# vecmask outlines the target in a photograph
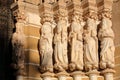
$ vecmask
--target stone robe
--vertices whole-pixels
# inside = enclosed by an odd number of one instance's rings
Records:
[[[67,49],[67,28],[66,21],[65,20],[62,20],[58,21],[58,22],[55,35],[54,40],[55,48],[54,46],[54,51],[55,65],[54,66],[56,70],[60,71],[64,71],[68,68],[68,64]]]
[[[87,22],[86,23],[87,28],[86,29],[84,32],[84,57],[85,67],[86,71],[88,71],[93,70],[98,68],[98,40],[96,36],[97,34],[97,30],[96,21],[94,19],[88,18]]]
[[[51,72],[53,72],[53,62],[52,58],[53,52],[52,44],[53,34],[53,28],[51,24],[52,23],[46,22],[45,22],[42,27],[41,30],[40,45],[40,68],[41,72],[48,72],[46,71]]]
[[[115,64],[114,58],[114,54],[115,48],[113,38],[114,40],[114,33],[112,29],[111,30],[112,23],[110,19],[108,18],[103,18],[101,23],[101,27],[99,31],[99,36],[98,34],[99,38],[100,42],[101,40],[101,44],[100,49],[101,47],[100,56],[100,67],[101,69],[110,68],[114,68]]]
[[[83,28],[81,24],[79,22],[73,21],[71,25],[71,30],[69,36],[69,42],[71,46],[71,52],[70,56],[71,54],[70,58],[71,56],[70,65],[69,66],[71,71],[76,70],[83,70],[83,41],[82,36],[83,32]]]

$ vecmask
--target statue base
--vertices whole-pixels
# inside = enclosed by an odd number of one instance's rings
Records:
[[[43,79],[44,80],[52,80],[52,79],[55,75],[55,74],[50,72],[46,72],[41,75],[41,76]]]
[[[55,75],[58,77],[58,80],[66,80],[69,75],[67,72],[60,72]]]
[[[116,72],[112,69],[106,69],[101,72],[104,76],[105,80],[113,80],[113,74]]]
[[[82,80],[82,76],[84,76],[84,73],[80,71],[76,71],[72,73],[71,72],[71,76],[73,76],[73,79],[76,80]]]
[[[97,70],[94,70],[90,71],[86,73],[89,77],[90,80],[98,80],[98,76],[100,72],[97,71]]]

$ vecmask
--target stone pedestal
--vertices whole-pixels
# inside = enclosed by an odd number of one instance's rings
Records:
[[[84,73],[80,71],[76,71],[72,73],[71,72],[71,76],[73,76],[73,80],[82,80],[82,76],[84,76]]]
[[[24,76],[19,75],[15,78],[18,78],[15,80],[24,80],[23,77]]]
[[[44,79],[42,80],[52,80],[53,76],[54,78],[54,73],[46,72],[47,73],[44,73],[40,76]]]
[[[56,76],[58,77],[58,80],[66,80],[69,75],[67,72],[60,72],[59,74],[58,72]]]
[[[113,74],[116,72],[112,69],[107,69],[103,71],[102,72],[103,76],[104,75],[105,80],[113,80]]]
[[[44,80],[51,80],[51,77],[49,76],[47,76],[42,79]]]
[[[98,76],[100,72],[96,71],[98,70],[93,70],[88,72],[87,71],[87,75],[88,75],[90,80],[97,80],[98,78]]]

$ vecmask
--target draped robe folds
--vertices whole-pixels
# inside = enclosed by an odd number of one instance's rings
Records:
[[[71,46],[71,56],[70,67],[72,67],[71,70],[73,67],[73,70],[83,70],[83,40],[82,39],[83,29],[79,22],[74,22],[76,21],[72,22],[71,27],[71,29],[69,37],[70,42]]]
[[[84,43],[85,41],[84,48],[84,55],[85,69],[88,71],[93,70],[98,68],[98,40],[96,36],[97,34],[96,27],[97,27],[95,22],[96,21],[92,19],[88,19],[87,24],[88,25],[86,31],[84,33],[85,37],[84,35]]]
[[[24,50],[24,38],[25,38],[24,34],[20,33],[16,33],[16,31],[13,35],[12,41],[13,49],[13,60],[16,65],[16,68],[19,67],[17,68],[24,69],[24,57],[25,59]]]
[[[40,59],[41,57],[40,64],[40,68],[41,72],[48,72],[46,71],[50,72],[53,72],[53,62],[52,57],[53,53],[52,42],[53,37],[53,33],[52,29],[53,31],[51,24],[49,22],[45,22],[42,27],[41,30],[40,45]]]
[[[55,64],[54,65],[55,69],[59,71],[64,71],[68,68],[68,64],[67,49],[67,26],[65,22],[65,21],[60,20],[57,25],[57,27],[54,39],[54,45],[55,43],[54,52]]]
[[[16,32],[13,34],[12,39],[13,53],[13,58],[12,56],[13,62],[13,66],[16,70],[17,68],[17,74],[21,75],[25,75],[26,73],[24,71],[25,66],[24,65],[25,54],[24,53],[24,47],[26,40],[25,41],[25,36],[23,32],[22,25],[24,24],[20,23],[16,23]]]
[[[114,40],[114,33],[112,29],[111,28],[112,24],[111,20],[110,20],[106,18],[102,20],[102,24],[101,28],[99,32],[99,35],[98,35],[101,42],[101,47],[100,45],[101,50],[100,55],[100,67],[101,69],[110,68],[114,68],[115,61],[114,60],[114,53],[115,49],[114,44],[113,38]]]

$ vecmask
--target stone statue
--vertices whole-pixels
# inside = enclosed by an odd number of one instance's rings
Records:
[[[53,23],[53,16],[49,13],[45,13],[43,17],[43,24],[40,31],[41,32],[40,41],[40,59],[41,57],[40,64],[40,71],[44,73],[45,72],[53,72],[53,58],[52,60],[53,50],[52,44],[53,36],[53,30],[55,26]]]
[[[54,68],[60,72],[62,72],[66,70],[67,68],[68,70],[68,64],[67,49],[67,28],[68,24],[67,20],[68,22],[65,11],[60,10],[58,16],[58,20],[59,18],[57,25],[55,34],[54,39],[54,45],[55,43],[54,52],[54,57],[55,61]]]
[[[83,70],[83,64],[84,66],[83,61],[83,36],[82,38],[83,30],[83,25],[79,22],[81,22],[83,23],[84,22],[78,19],[83,18],[78,16],[80,15],[79,12],[74,12],[73,17],[73,19],[71,20],[73,20],[70,27],[71,29],[69,35],[69,42],[71,46],[71,57],[70,55],[71,59],[70,62],[69,67],[71,71],[77,70],[81,70],[79,71]]]
[[[101,25],[98,36],[100,41],[101,41],[101,44],[100,49],[101,47],[100,56],[100,68],[102,69],[111,68],[109,69],[114,68],[115,64],[114,58],[114,54],[115,48],[114,43],[113,39],[114,41],[114,33],[111,27],[112,27],[111,14],[109,12],[105,12],[103,13],[102,14],[102,18]]]
[[[84,32],[84,55],[85,69],[87,71],[96,70],[98,67],[98,44],[97,31],[97,27],[96,14],[95,16],[94,12],[90,12],[92,13],[89,13],[88,18],[87,16],[86,24]]]
[[[16,32],[13,34],[12,39],[13,53],[13,54],[14,68],[18,70],[17,73],[17,74],[21,75],[25,75],[24,68],[24,62],[25,56],[24,51],[25,39],[25,35],[24,35],[22,27],[23,27],[23,23],[16,23]]]

